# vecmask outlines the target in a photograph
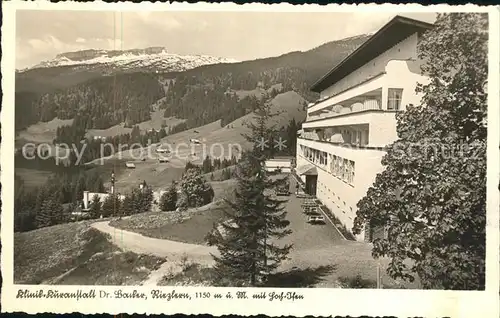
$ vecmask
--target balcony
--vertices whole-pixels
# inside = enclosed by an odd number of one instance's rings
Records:
[[[307,122],[314,121],[326,118],[338,117],[339,116],[344,116],[347,114],[362,112],[372,110],[381,110],[382,89],[378,89],[367,93],[360,96],[355,97],[345,101],[341,104],[336,105],[324,108],[322,110],[314,112],[309,112]]]
[[[346,101],[352,100],[358,97],[378,95],[381,101],[382,89],[387,81],[387,75],[384,71],[378,74],[370,77],[364,81],[352,87],[333,96],[323,98],[311,106],[308,110],[308,114],[314,114],[323,110],[326,108],[335,107],[339,104],[347,106],[351,105],[345,105]]]
[[[429,79],[419,73],[418,61],[410,60],[392,60],[387,63],[384,71],[374,75],[360,73],[358,77],[367,76],[364,80],[354,83],[349,88],[339,92],[332,96],[327,96],[312,104],[308,108],[308,117],[307,122],[319,120],[327,118],[339,117],[355,113],[361,113],[369,111],[385,111],[404,110],[406,105],[411,104],[418,104],[421,98],[415,93],[416,83],[426,84]],[[391,98],[395,93],[398,97],[400,106],[399,109],[392,107]]]

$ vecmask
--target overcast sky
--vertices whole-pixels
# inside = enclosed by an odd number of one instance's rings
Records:
[[[36,11],[18,10],[16,18],[16,69],[24,68],[55,57],[59,53],[89,49],[125,49],[164,46],[168,52],[186,55],[210,55],[245,60],[274,56],[297,50],[308,50],[327,42],[356,35],[375,31],[392,18],[395,13],[318,13],[308,12],[304,13],[212,12],[128,12],[122,13],[106,11]],[[401,15],[429,22],[434,22],[436,15],[432,13],[402,13]]]

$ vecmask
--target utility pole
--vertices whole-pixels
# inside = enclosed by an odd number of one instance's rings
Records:
[[[113,169],[111,176],[111,187],[110,191],[111,195],[114,195],[115,191],[115,176],[114,171]]]
[[[381,279],[380,263],[378,263],[377,266],[377,289],[381,289],[382,288]]]
[[[113,205],[115,201],[114,195],[115,191],[115,177],[114,170],[112,170],[111,177],[111,187],[110,191],[111,199],[113,199]],[[113,211],[114,209],[114,213],[115,217],[117,215],[116,206],[114,206]]]

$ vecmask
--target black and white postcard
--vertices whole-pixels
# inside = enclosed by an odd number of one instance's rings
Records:
[[[2,48],[1,174],[2,310],[7,312],[189,314],[398,316],[498,317],[499,298],[499,30],[499,12],[494,7],[393,5],[289,5],[182,3],[60,3],[15,1],[3,3]]]

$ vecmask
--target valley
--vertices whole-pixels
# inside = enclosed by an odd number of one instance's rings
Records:
[[[65,227],[78,227],[77,232],[100,241],[109,229],[90,220],[82,221],[89,229],[81,228],[72,216],[82,203],[83,191],[116,193],[131,198],[140,195],[139,185],[146,184],[152,200],[149,206],[138,208],[123,207],[120,212],[106,199],[101,202],[104,220],[112,220],[110,228],[128,230],[132,222],[145,230],[134,230],[145,235],[178,242],[191,242],[204,245],[207,228],[223,219],[223,208],[219,204],[232,195],[236,182],[231,172],[242,153],[252,148],[252,143],[243,136],[250,133],[249,124],[256,124],[254,110],[266,104],[273,115],[268,124],[278,131],[284,146],[275,152],[280,155],[295,155],[296,133],[306,116],[306,105],[318,97],[308,89],[327,66],[339,61],[366,40],[367,36],[359,36],[329,43],[305,52],[294,52],[271,58],[239,62],[215,58],[169,54],[162,49],[99,52],[94,50],[61,54],[54,59],[16,73],[16,147],[19,151],[27,142],[50,148],[51,159],[31,161],[16,157],[16,228],[17,245],[23,244],[17,277],[20,281],[35,282],[25,272],[26,261],[41,262],[30,255],[34,240],[53,231],[65,231]],[[156,283],[160,283],[165,266],[175,266],[179,256],[158,254],[159,259],[142,255],[148,251],[140,248],[130,250],[129,246],[121,246],[112,238],[113,245],[108,247],[85,245],[81,251],[71,250],[69,258],[77,258],[82,265],[68,264],[63,268],[55,262],[43,275],[43,281],[58,284],[81,282],[91,275],[89,283],[106,284],[110,282],[105,273],[89,274],[91,270],[113,259],[132,258],[136,268],[123,267],[118,274],[143,281],[158,275]],[[175,181],[180,188],[190,165],[200,166],[204,172],[202,177],[213,192],[212,202],[190,211],[184,221],[158,223],[147,229],[148,223],[160,221],[168,212],[177,218],[181,214],[162,211],[163,195]],[[63,143],[74,146],[73,151],[62,153],[52,150]],[[65,159],[64,164],[51,168],[57,160],[56,153]],[[169,148],[169,153],[158,153],[161,148]],[[133,213],[122,215],[117,221],[115,213]],[[132,283],[112,276],[123,284]],[[48,212],[52,221],[43,218]],[[40,226],[41,220],[50,226]]]

